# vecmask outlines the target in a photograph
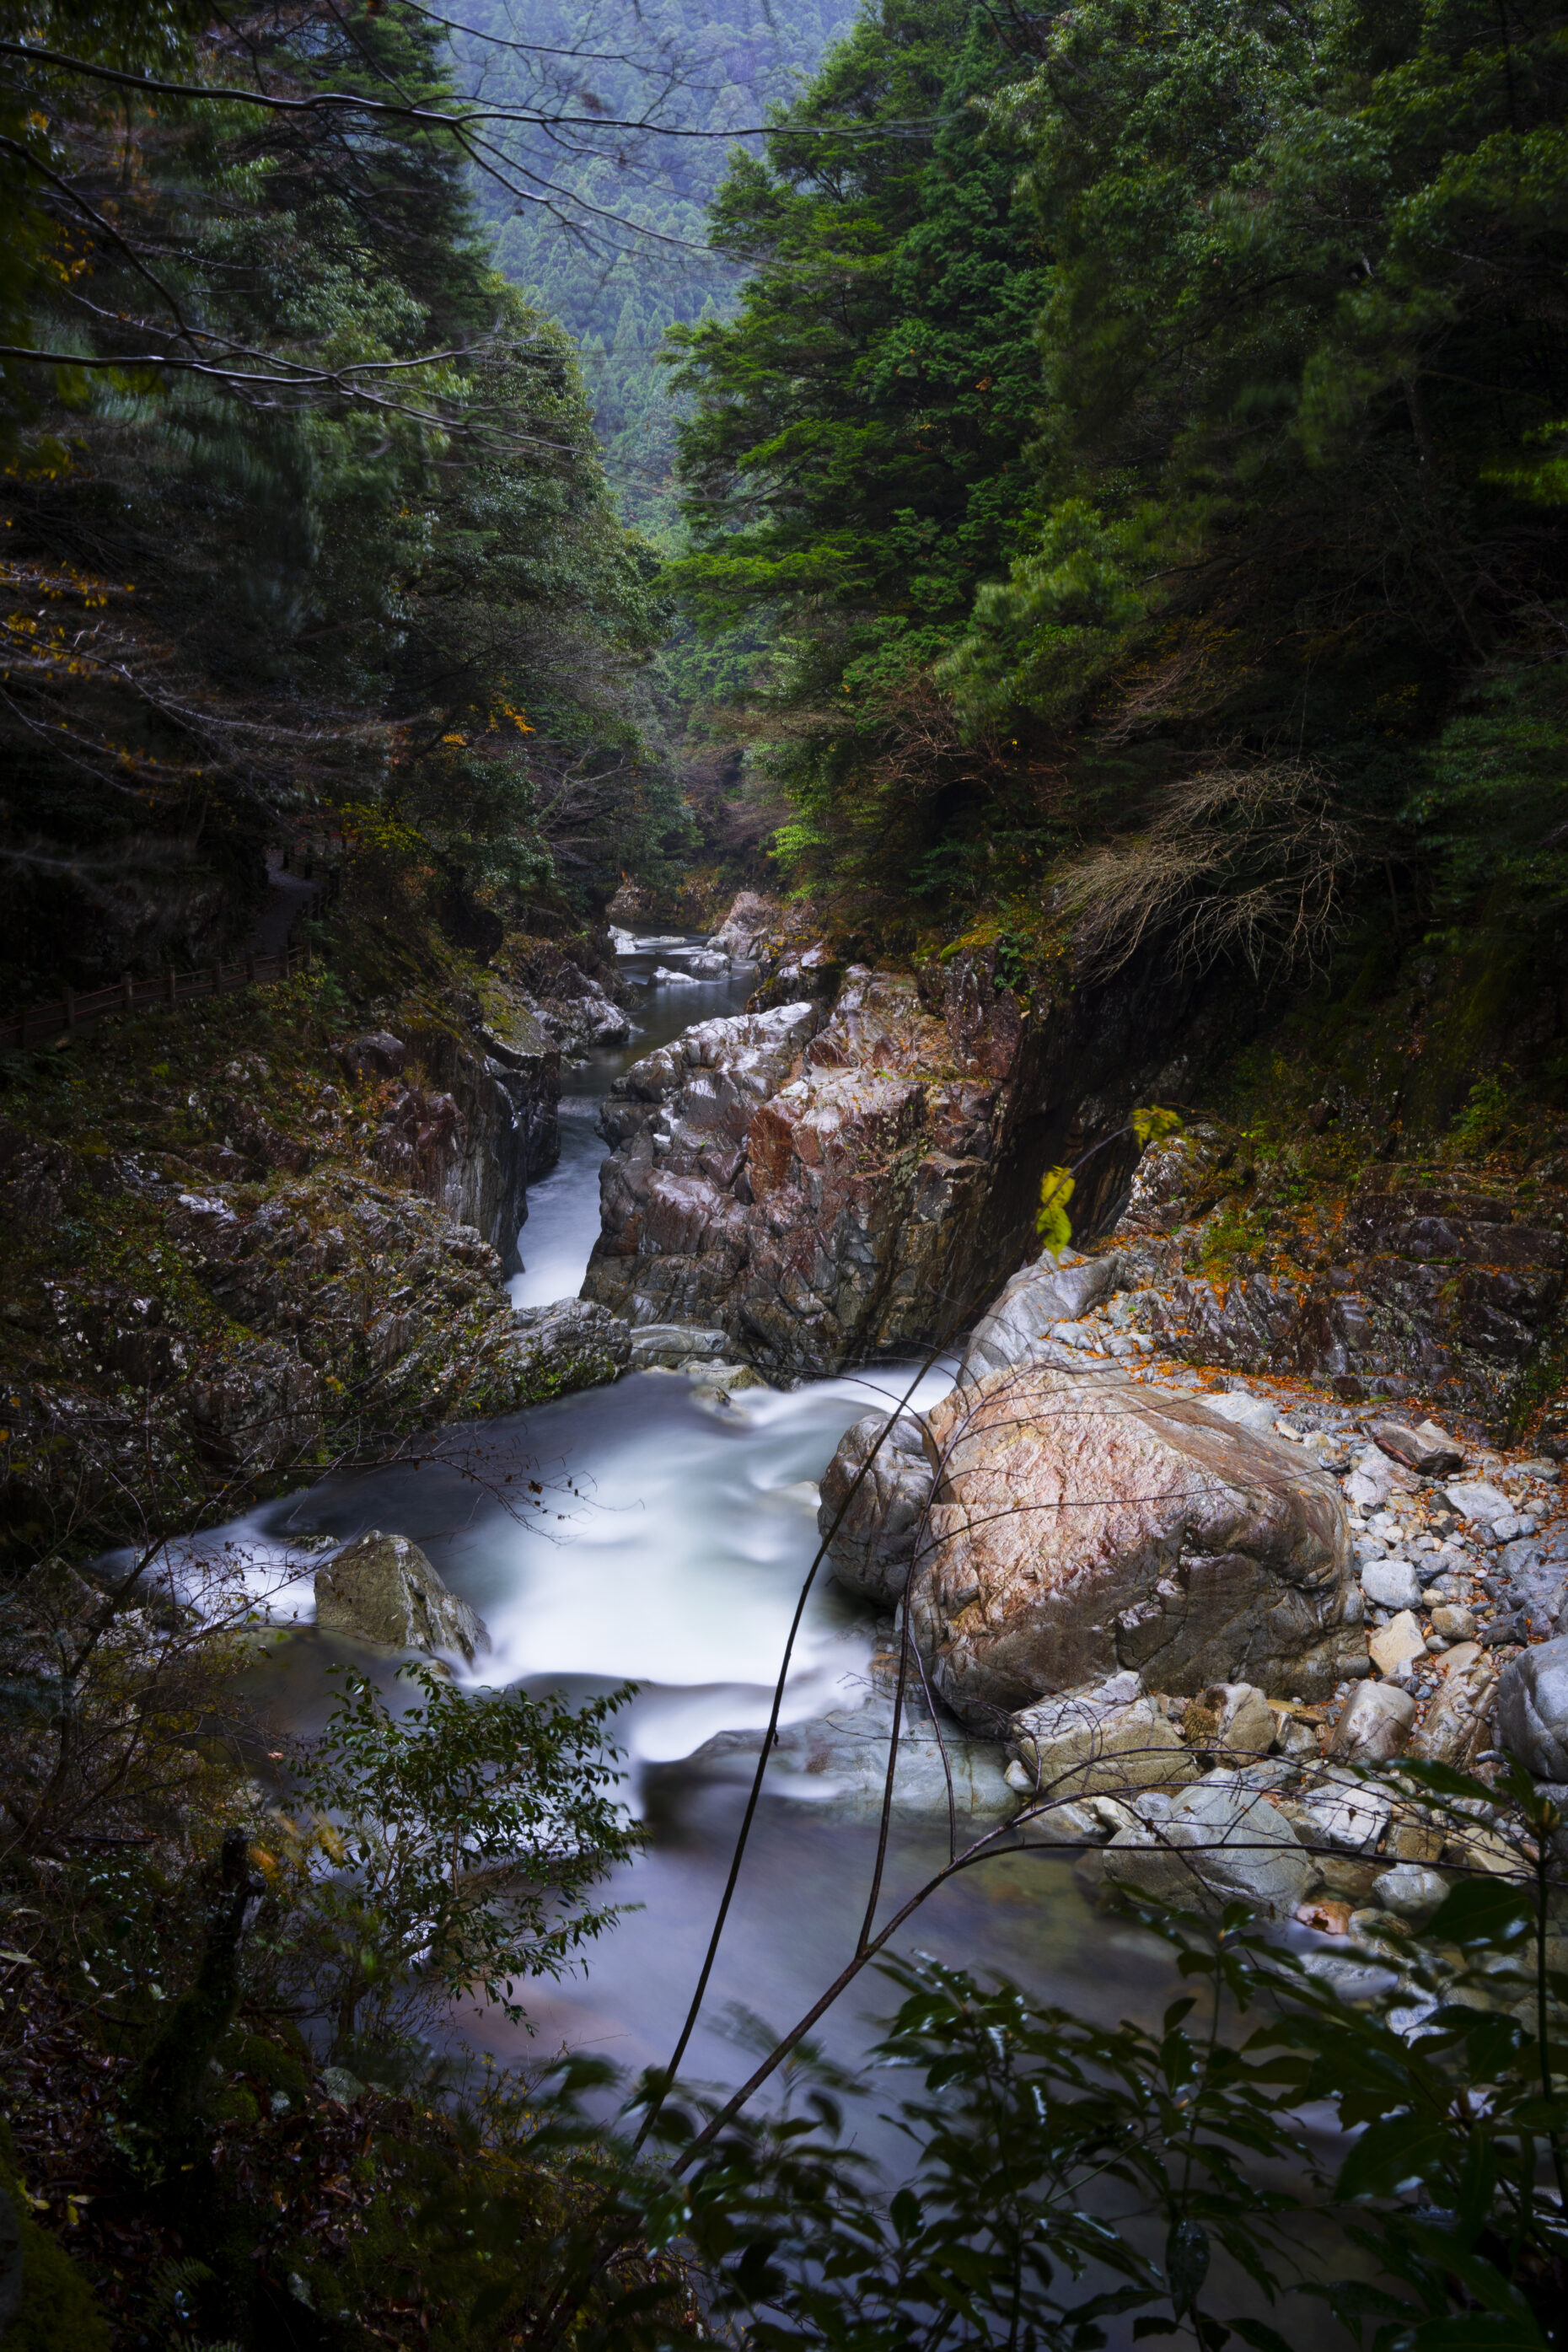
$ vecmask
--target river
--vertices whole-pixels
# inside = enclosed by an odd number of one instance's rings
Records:
[[[743,1792],[679,1772],[679,1764],[715,1731],[764,1723],[791,1614],[816,1547],[816,1483],[847,1423],[907,1385],[910,1367],[884,1367],[781,1392],[740,1391],[722,1407],[672,1372],[651,1370],[440,1440],[418,1464],[331,1478],[203,1538],[235,1544],[260,1583],[306,1565],[290,1549],[310,1535],[349,1539],[374,1527],[411,1536],[486,1621],[494,1640],[483,1679],[594,1692],[634,1679],[639,1694],[620,1719],[631,1799],[647,1817],[648,1848],[611,1891],[631,1907],[592,1948],[584,1974],[530,1990],[532,2039],[489,2013],[467,2020],[471,2039],[501,2057],[582,2045],[632,2068],[667,2058],[689,1999],[729,1864]],[[798,1798],[764,1799],[687,2072],[710,2080],[737,2079],[736,2008],[782,2028],[804,2011],[849,1956],[864,1906],[875,1832]],[[1149,2002],[1148,1945],[1088,1908],[1062,1860],[1038,1853],[999,1858],[946,1887],[918,1916],[902,1946],[1012,1976],[1075,2006],[1104,2016]],[[531,1190],[513,1300],[526,1306],[576,1293],[598,1228],[599,1101],[622,1068],[694,1022],[739,1010],[751,977],[655,982],[689,942],[667,940],[624,955],[621,969],[637,987],[631,1044],[595,1052],[563,1074],[559,1165]],[[875,1633],[862,1608],[823,1578],[808,1607],[785,1698],[786,1720],[816,1715],[863,1688]],[[817,2037],[833,2056],[853,2062],[891,1990],[869,1975],[831,2011]],[[946,1856],[946,1823],[899,1827],[888,1872],[887,1907]],[[321,1651],[311,1639],[290,1645],[288,1704],[302,1729],[321,1722],[328,1694]],[[310,1613],[308,1575],[271,1604]],[[923,1402],[949,1385],[940,1371],[924,1383]]]

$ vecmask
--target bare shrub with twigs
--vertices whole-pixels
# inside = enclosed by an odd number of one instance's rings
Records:
[[[1349,877],[1365,854],[1365,830],[1341,809],[1331,782],[1308,761],[1280,759],[1250,764],[1223,756],[1170,788],[1143,831],[1088,852],[1062,877],[1063,906],[1079,919],[1078,945],[1087,967],[1104,975],[1121,969],[1146,942],[1159,936],[1179,968],[1203,970],[1226,958],[1239,958],[1255,976],[1321,968],[1335,929]]]

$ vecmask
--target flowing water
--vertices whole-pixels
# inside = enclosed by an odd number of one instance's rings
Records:
[[[502,2054],[581,2044],[634,2068],[667,2057],[693,1987],[727,1869],[744,1795],[679,1768],[716,1730],[763,1724],[791,1617],[816,1547],[816,1484],[847,1422],[906,1389],[913,1369],[894,1367],[716,1403],[673,1372],[653,1371],[439,1439],[420,1463],[332,1478],[202,1540],[228,1540],[279,1612],[310,1615],[309,1567],[295,1547],[311,1535],[350,1539],[373,1526],[413,1537],[491,1629],[484,1680],[595,1693],[633,1680],[639,1693],[620,1720],[632,1799],[647,1816],[649,1847],[612,1892],[633,1908],[592,1948],[586,1974],[530,1992],[533,2042],[493,2015],[469,2020],[473,2039]],[[784,1796],[764,1799],[688,2072],[733,2081],[747,2066],[732,2038],[736,2008],[782,2028],[805,2011],[854,1948],[873,1856],[874,1831]],[[1089,1912],[1062,1861],[1038,1853],[995,1860],[949,1885],[919,1916],[901,1946],[1009,1974],[1097,2013],[1148,2000],[1147,1948]],[[630,1045],[595,1052],[564,1073],[560,1165],[531,1190],[513,1300],[532,1305],[576,1293],[598,1228],[598,1103],[617,1072],[693,1022],[740,1009],[751,981],[744,975],[639,988]],[[875,1631],[858,1605],[822,1579],[806,1610],[785,1697],[786,1720],[818,1714],[863,1688]],[[891,2004],[890,1989],[868,1975],[830,2012],[818,2039],[844,2060],[865,2050],[872,2013]],[[896,1831],[882,1915],[946,1856],[945,1822]],[[292,1711],[303,1729],[321,1722],[329,1689],[321,1650],[302,1640],[279,1659]],[[680,963],[676,940],[625,953],[621,969],[636,982]],[[949,1384],[940,1371],[921,1384],[925,1402]]]

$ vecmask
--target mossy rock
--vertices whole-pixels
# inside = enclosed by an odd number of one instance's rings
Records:
[[[85,2278],[52,2234],[33,2219],[15,2158],[8,2126],[0,2122],[0,2332],[7,2352],[110,2352],[110,2327]],[[20,2298],[13,2305],[17,2267],[20,2271]]]
[[[310,2072],[307,2055],[295,2053],[269,2037],[234,2027],[225,2037],[216,2054],[226,2074],[246,2076],[269,2093],[283,2092],[296,2106],[307,2103],[310,2085]]]
[[[247,2126],[258,2122],[260,2113],[260,2105],[256,2095],[243,2084],[233,2084],[225,2087],[213,2103],[212,2115],[217,2123],[237,2123]]]

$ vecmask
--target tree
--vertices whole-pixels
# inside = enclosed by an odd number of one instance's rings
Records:
[[[679,383],[695,403],[679,441],[693,553],[671,567],[671,580],[710,628],[766,614],[779,644],[762,733],[803,815],[790,844],[798,872],[874,904],[877,866],[907,873],[952,832],[967,832],[982,787],[949,727],[932,742],[926,676],[966,622],[979,584],[1002,573],[1016,540],[1025,480],[1021,459],[1039,388],[1031,330],[1045,292],[1044,256],[1011,192],[1015,163],[986,134],[977,103],[1015,69],[988,16],[963,4],[918,8],[889,0],[862,18],[769,138],[766,159],[738,158],[712,206],[713,241],[749,268],[738,318],[675,333]],[[885,146],[866,144],[868,125],[883,129]]]
[[[604,1930],[620,1907],[585,1905],[585,1893],[637,1848],[641,1835],[611,1792],[618,1779],[605,1727],[631,1695],[626,1688],[573,1710],[558,1698],[536,1700],[519,1689],[468,1694],[426,1665],[399,1669],[422,1699],[400,1711],[364,1677],[348,1675],[321,1738],[306,1756],[297,1791],[306,1809],[321,1817],[320,1850],[337,1868],[312,1882],[303,1926],[310,1948],[327,1956],[314,1984],[315,2003],[333,2020],[334,2051],[349,2054],[363,2039],[375,2044],[425,1993],[448,2001],[480,1990],[516,2021],[525,2013],[514,1988],[525,1976],[563,1974],[582,1945]]]
[[[1453,715],[1458,686],[1486,661],[1554,662],[1561,655],[1565,542],[1549,455],[1568,383],[1568,307],[1563,303],[1562,14],[1549,7],[1317,5],[1303,15],[1194,0],[1121,0],[1065,15],[1035,32],[1036,69],[1004,93],[992,112],[1030,151],[1024,185],[1054,259],[1039,329],[1046,399],[1031,486],[1038,518],[1008,580],[981,592],[973,629],[943,674],[971,721],[1072,736],[1083,780],[1116,770],[1112,814],[1159,820],[1161,794],[1224,756],[1237,769],[1283,755],[1314,763],[1363,816],[1425,824],[1430,790],[1426,745]],[[1503,771],[1530,764],[1528,719],[1510,745],[1507,679],[1481,730]],[[1440,793],[1451,829],[1465,796],[1449,758]],[[1493,793],[1479,831],[1518,831]]]
[[[674,789],[648,746],[636,675],[658,634],[646,556],[615,521],[570,344],[491,274],[473,229],[460,141],[435,121],[451,102],[438,28],[408,4],[350,22],[324,5],[164,29],[189,75],[249,81],[277,107],[194,98],[144,44],[100,50],[118,81],[105,99],[88,70],[37,63],[28,42],[2,51],[32,127],[16,169],[39,189],[19,283],[44,347],[66,343],[93,364],[12,372],[0,725],[7,757],[0,846],[14,886],[9,986],[22,996],[229,950],[261,881],[263,842],[319,823],[403,842],[403,866],[466,940],[546,908],[568,928],[606,895],[632,849],[650,857],[678,814]],[[337,107],[362,71],[401,95],[387,115]],[[563,778],[587,767],[599,789],[553,828]],[[135,205],[115,193],[133,154]]]

